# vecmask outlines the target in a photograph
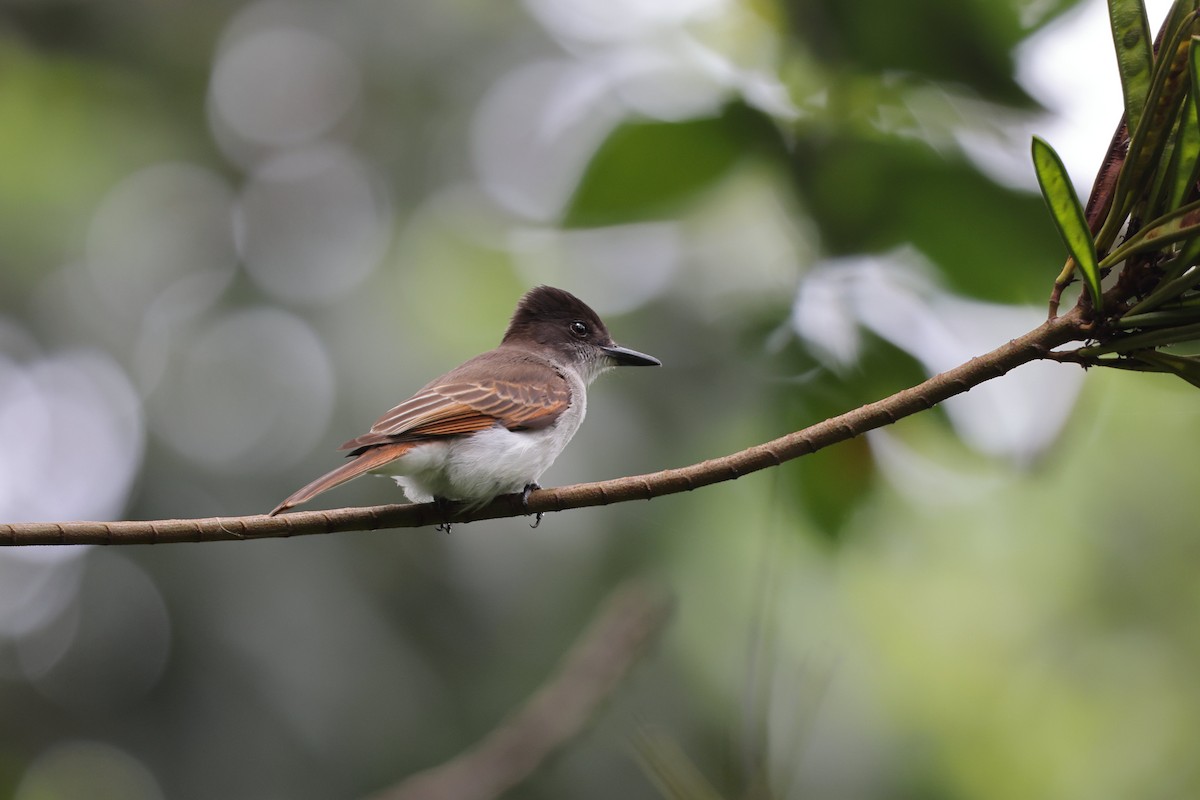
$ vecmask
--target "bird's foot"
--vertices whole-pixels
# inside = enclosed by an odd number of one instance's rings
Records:
[[[530,513],[528,503],[529,497],[534,490],[538,490],[542,488],[538,483],[533,482],[526,485],[522,491],[521,500],[522,506],[527,515]],[[543,512],[536,512],[534,521],[530,525],[531,528],[537,528],[541,523],[543,516]]]
[[[436,527],[436,531],[448,534],[452,533],[452,524],[449,522],[451,501],[440,497],[435,497],[433,501],[441,516],[443,521]]]

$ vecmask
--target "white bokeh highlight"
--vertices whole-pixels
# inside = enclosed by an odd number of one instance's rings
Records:
[[[524,282],[529,285],[547,284],[569,286],[580,295],[588,298],[588,303],[601,315],[628,313],[665,291],[679,268],[683,249],[683,236],[676,223],[641,223],[603,228],[568,231],[556,229],[537,229],[515,230],[510,238],[511,250]]]
[[[391,205],[381,182],[357,155],[333,144],[286,151],[264,162],[250,177],[239,198],[236,231],[247,273],[270,296],[285,303],[314,304],[339,300],[360,284],[380,264],[391,239]]]
[[[93,216],[87,236],[85,262],[92,279],[92,302],[98,297],[108,311],[135,324],[149,305],[180,281],[194,281],[200,275],[222,288],[232,281],[237,263],[232,224],[234,193],[225,180],[206,168],[184,163],[161,163],[139,170],[116,184],[102,199]],[[208,297],[210,305],[220,292]]]
[[[592,157],[614,128],[626,120],[684,121],[718,115],[726,103],[737,98],[781,119],[794,119],[799,113],[778,77],[774,63],[779,47],[778,32],[759,18],[727,0],[681,0],[665,3],[620,2],[617,6],[592,0],[531,0],[526,5],[534,17],[570,54],[569,58],[528,63],[500,76],[480,105],[472,124],[472,153],[482,185],[504,208],[535,222],[558,220]],[[705,39],[690,28],[703,25],[709,33],[726,29],[737,33]]]
[[[845,369],[857,361],[860,346],[858,328],[865,328],[913,356],[930,376],[959,365],[1037,327],[1044,319],[1044,309],[1001,305],[966,299],[944,291],[932,279],[933,269],[914,251],[902,251],[884,257],[865,256],[827,261],[805,277],[795,300],[792,321],[797,334],[833,369]],[[1082,370],[1065,369],[1059,364],[1034,362],[946,401],[943,406],[956,431],[968,445],[985,454],[1005,458],[1021,465],[1031,462],[1054,441],[1068,417],[1084,378]]]
[[[235,133],[253,142],[275,146],[285,146],[317,139],[328,131],[354,107],[359,97],[361,80],[357,67],[335,41],[311,31],[295,28],[276,28],[261,31],[241,38],[218,57],[212,76],[211,93],[213,109]]]
[[[158,684],[169,660],[171,636],[170,616],[160,590],[143,568],[125,555],[111,549],[95,549],[90,552],[79,580],[75,584],[76,598],[54,620],[17,640],[16,649],[23,674],[43,695],[65,709],[81,712],[112,711],[140,702]]]
[[[95,519],[119,519],[141,462],[145,436],[138,397],[122,370],[108,356],[96,351],[77,349],[19,364],[0,353],[0,517],[8,521]]]
[[[472,153],[478,178],[485,190],[505,209],[534,221],[552,221],[562,212],[595,151],[626,113],[611,95],[606,78],[571,60],[533,62],[510,72],[497,81],[480,104],[472,122]]]
[[[332,412],[334,395],[332,364],[322,342],[308,324],[295,315],[273,308],[257,307],[232,311],[199,327],[178,349],[157,389],[146,399],[150,425],[156,436],[187,460],[211,469],[243,476],[284,469],[305,455],[324,431]]]

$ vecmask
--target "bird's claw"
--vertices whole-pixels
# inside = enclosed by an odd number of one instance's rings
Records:
[[[528,503],[532,491],[542,489],[538,483],[534,482],[526,485],[522,492],[521,500],[522,506],[527,515],[530,513]],[[536,529],[540,524],[544,515],[541,511],[534,513],[535,520],[530,525],[531,528]]]
[[[452,526],[449,521],[450,511],[450,502],[446,498],[436,497],[432,500],[439,511],[443,521],[435,527],[435,531],[451,534]]]

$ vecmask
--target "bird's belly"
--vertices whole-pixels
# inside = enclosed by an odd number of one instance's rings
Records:
[[[420,445],[390,465],[386,473],[392,475],[412,502],[428,502],[435,498],[453,499],[473,504],[482,504],[499,495],[521,491],[528,484],[535,483],[556,458],[574,433],[578,423],[564,427],[560,418],[559,424],[543,430],[514,432],[498,427],[442,442],[438,441]]]

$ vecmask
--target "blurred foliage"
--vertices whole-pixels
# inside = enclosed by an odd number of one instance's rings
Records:
[[[977,144],[1000,149],[1046,119],[1015,71],[1016,49],[1076,4],[1019,0],[618,4],[544,0],[526,3],[71,3],[47,1],[0,10],[0,510],[9,518],[186,517],[260,512],[339,459],[335,447],[441,370],[494,344],[515,299],[532,283],[562,284],[595,305],[621,342],[661,357],[664,370],[607,376],[593,388],[587,423],[545,480],[558,485],[672,467],[755,444],[911,385],[949,357],[964,359],[1006,340],[1048,292],[1064,254],[1028,168],[1001,181]],[[414,530],[210,546],[0,553],[0,796],[103,799],[359,797],[467,748],[537,687],[613,585],[647,574],[678,593],[677,621],[587,732],[513,797],[660,798],[659,785],[713,786],[720,796],[1046,798],[1195,795],[1200,779],[1187,756],[1199,734],[1194,530],[1184,510],[1197,480],[1190,389],[1159,376],[1096,375],[1072,409],[1078,369],[1054,364],[1055,376],[991,395],[995,405],[947,407],[765,474],[658,501],[551,515],[534,531],[521,519],[456,527],[452,536]],[[341,505],[396,501],[389,482],[360,480],[321,500]],[[1095,43],[1095,81],[1115,81],[1108,41]],[[1107,128],[1120,108],[1089,122]]]
[[[840,70],[878,74],[896,71],[910,73],[941,82],[965,84],[983,96],[1003,103],[1028,104],[1031,100],[1013,77],[1013,49],[1029,33],[1020,16],[1031,4],[992,2],[988,0],[938,0],[904,5],[891,14],[879,13],[879,8],[870,4],[852,4],[829,0],[801,0],[785,4],[791,32],[817,58]],[[1042,13],[1059,11],[1072,5],[1065,1],[1041,7]]]
[[[1034,196],[997,185],[962,158],[945,158],[920,141],[843,136],[821,136],[797,149],[792,165],[794,178],[822,232],[824,245],[834,254],[884,251],[910,242],[944,268],[947,281],[958,292],[999,302],[1032,302],[1045,294],[1044,268],[1039,258],[1057,244],[1043,205]]]
[[[575,226],[599,226],[667,215],[682,204],[687,203],[725,176],[736,163],[761,151],[764,155],[781,158],[785,151],[778,128],[768,116],[739,102],[725,107],[719,116],[671,123],[639,120],[620,125],[605,141],[591,159],[566,212],[564,224]]]
[[[0,161],[0,236],[5,244],[0,260],[0,287],[5,297],[21,296],[63,255],[64,245],[77,247],[93,206],[113,182],[137,167],[186,153],[188,130],[156,109],[159,101],[154,89],[113,67],[65,56],[41,57],[21,44],[0,39],[0,73],[4,74],[0,103],[0,151],[8,155]]]
[[[787,430],[798,430],[834,416],[862,402],[862,398],[887,396],[897,386],[914,385],[924,379],[919,368],[894,347],[872,336],[864,347],[857,364],[834,381],[823,380],[819,364],[797,344],[776,355],[778,374],[792,377],[778,382],[773,391],[771,415]],[[830,448],[781,466],[778,488],[780,500],[792,506],[795,513],[809,519],[816,530],[833,539],[840,535],[860,506],[877,488],[877,473],[866,439],[853,439],[836,448]]]

